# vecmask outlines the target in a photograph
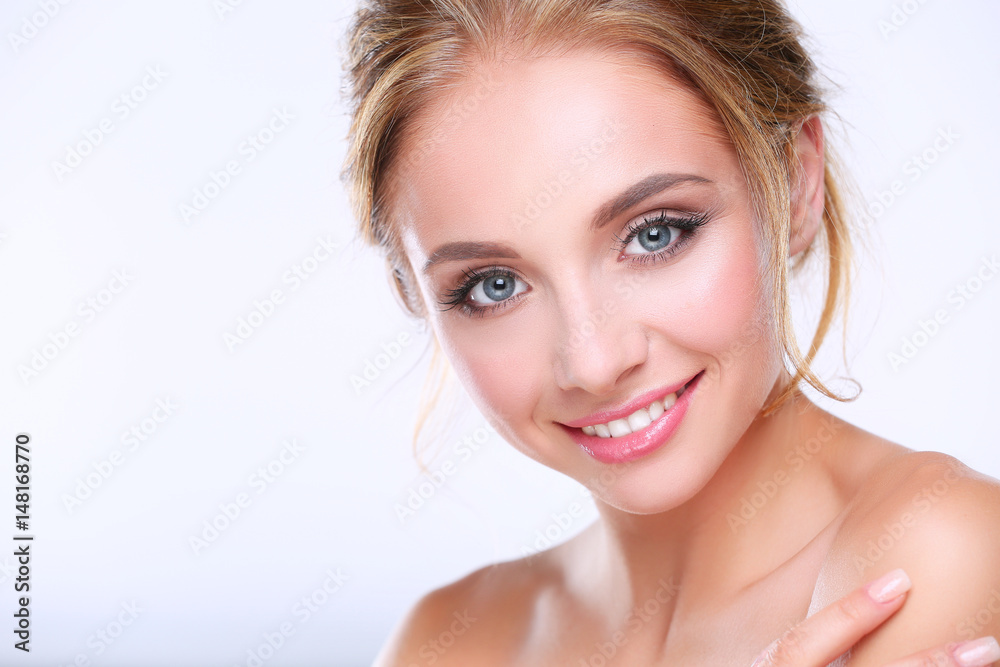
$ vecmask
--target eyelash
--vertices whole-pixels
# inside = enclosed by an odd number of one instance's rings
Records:
[[[707,222],[709,216],[705,213],[680,217],[668,216],[664,210],[652,218],[642,218],[630,222],[626,229],[624,238],[614,235],[618,243],[616,249],[621,253],[637,235],[647,228],[658,226],[672,227],[683,232],[679,240],[659,251],[627,256],[632,261],[641,264],[663,260],[671,256],[687,245],[697,230]],[[522,293],[486,307],[472,307],[465,300],[478,283],[487,278],[500,276],[517,280],[522,279],[508,267],[490,266],[476,269],[463,270],[464,279],[459,286],[445,292],[445,298],[439,301],[445,311],[457,307],[468,317],[480,317],[499,311],[518,301]]]
[[[448,306],[440,310],[445,311],[457,307],[466,315],[472,317],[480,317],[506,307],[519,299],[519,294],[501,301],[492,306],[482,307],[472,307],[465,301],[468,295],[477,284],[485,279],[500,276],[520,280],[519,276],[508,268],[499,266],[489,266],[477,269],[463,270],[465,278],[458,287],[445,292],[446,298],[439,301],[442,306]]]
[[[618,251],[623,252],[628,245],[639,233],[648,228],[659,226],[670,227],[681,230],[683,234],[680,239],[662,250],[654,252],[631,255],[633,261],[642,264],[653,261],[659,261],[673,255],[685,246],[693,236],[697,229],[703,226],[708,221],[708,215],[703,213],[687,215],[682,217],[668,216],[664,210],[653,218],[643,218],[630,222],[625,231],[624,240],[615,234],[615,239],[619,242]]]

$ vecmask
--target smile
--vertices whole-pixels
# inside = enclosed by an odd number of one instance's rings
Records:
[[[648,406],[637,410],[624,418],[617,419],[604,423],[582,427],[583,434],[607,438],[624,436],[644,429],[674,406],[677,400],[687,388],[686,384],[681,389],[669,394],[662,399],[655,400]]]
[[[570,437],[587,454],[603,463],[623,463],[641,458],[659,449],[669,441],[683,420],[703,373],[703,370],[683,384],[652,391],[619,408],[599,412],[585,418],[561,425]]]

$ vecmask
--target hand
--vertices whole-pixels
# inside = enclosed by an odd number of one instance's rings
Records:
[[[900,569],[892,571],[856,590],[793,627],[761,653],[751,667],[824,667],[841,656],[860,639],[880,625],[902,607],[911,583],[904,571]],[[1000,649],[995,638],[985,637],[976,640],[952,643],[923,651],[893,662],[885,667],[987,667],[1000,659]]]

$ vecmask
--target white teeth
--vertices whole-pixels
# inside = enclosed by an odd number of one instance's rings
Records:
[[[632,431],[626,419],[617,419],[607,423],[612,437],[619,437],[630,434]]]
[[[582,427],[583,434],[604,438],[619,437],[639,431],[645,428],[674,406],[679,395],[683,393],[683,388],[677,392],[669,395],[660,400],[655,401],[647,408],[641,408],[630,415],[626,418],[614,420],[608,423]]]
[[[648,411],[644,408],[631,414],[627,419],[631,432],[634,432],[646,427],[652,422]]]

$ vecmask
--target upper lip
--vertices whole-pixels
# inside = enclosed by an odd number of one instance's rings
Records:
[[[590,426],[607,423],[617,419],[624,419],[641,408],[646,408],[654,401],[662,399],[668,395],[676,392],[689,383],[697,376],[697,374],[685,380],[672,385],[651,390],[640,395],[621,405],[601,410],[574,421],[564,422],[566,426],[578,428],[585,426]]]

